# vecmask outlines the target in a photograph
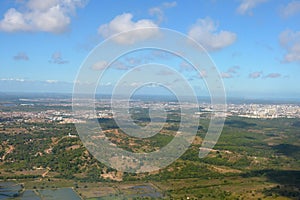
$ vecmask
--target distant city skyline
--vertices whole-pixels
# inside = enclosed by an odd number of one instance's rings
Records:
[[[265,0],[207,1],[131,1],[127,0],[123,1],[69,0],[27,0],[18,1],[2,0],[0,4],[0,49],[1,53],[0,66],[0,92],[56,92],[71,93],[76,76],[81,65],[92,49],[107,38],[117,33],[135,28],[147,27],[168,28],[185,34],[199,42],[208,52],[218,69],[223,79],[226,92],[228,97],[257,97],[300,98],[300,86],[298,76],[300,69],[300,4],[300,0],[284,1]],[[145,63],[151,52],[146,52],[138,54],[145,60],[138,60],[129,56],[114,65],[112,75],[122,72],[132,66]],[[156,56],[155,61],[168,65],[172,65],[192,80],[196,78],[190,73],[189,67],[175,59],[164,58],[160,55],[151,53]],[[109,93],[117,81],[109,77],[103,80],[100,93]],[[198,95],[208,96],[208,92],[204,89],[205,85],[195,83],[194,88],[198,91]],[[150,94],[154,88],[146,88],[143,93]],[[92,70],[100,69],[102,63],[98,63]],[[165,92],[161,90],[154,90],[160,94]],[[139,35],[135,39],[147,36]],[[202,76],[206,76],[204,70]]]

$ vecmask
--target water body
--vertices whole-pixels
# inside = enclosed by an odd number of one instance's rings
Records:
[[[32,190],[27,190],[22,194],[20,199],[23,200],[43,200]]]
[[[20,192],[23,188],[22,185],[14,183],[15,182],[0,182],[0,199],[7,199],[12,197],[16,197],[19,196]]]
[[[17,106],[17,104],[9,103],[5,103],[7,104],[2,104],[3,107],[12,107]]]
[[[72,188],[66,188],[43,190],[25,190],[25,191],[21,193],[23,189],[22,185],[11,182],[0,182],[0,200],[82,200]]]
[[[43,200],[82,200],[72,188],[59,188],[61,189],[49,190],[38,190],[38,192],[41,196]]]
[[[28,190],[22,191],[23,189],[22,185],[11,182],[0,182],[0,200],[82,200],[82,198],[71,188],[48,189],[42,190]],[[113,200],[122,199],[126,199],[130,198],[130,199],[138,197],[143,198],[161,198],[163,197],[162,193],[155,188],[151,185],[136,185],[123,190],[121,194],[114,194],[104,197],[92,198],[95,199],[115,199]]]

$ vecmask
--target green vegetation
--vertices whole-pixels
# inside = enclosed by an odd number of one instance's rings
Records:
[[[135,174],[117,172],[94,159],[85,148],[78,137],[69,137],[68,134],[77,135],[73,124],[45,123],[25,123],[11,122],[1,119],[0,136],[1,143],[0,148],[0,180],[15,180],[24,184],[26,189],[36,189],[66,187],[72,187],[86,199],[97,199],[96,197],[124,198],[141,199],[152,199],[148,195],[139,197],[131,195],[142,191],[132,189],[133,185],[148,184],[161,194],[158,198],[176,199],[300,199],[300,144],[299,119],[251,119],[232,117],[226,120],[223,132],[217,144],[208,156],[202,159],[198,158],[199,148],[208,126],[208,119],[201,119],[197,136],[201,142],[195,142],[180,158],[166,168],[153,173]],[[113,119],[98,119],[101,126],[109,140],[121,147],[133,152],[150,152],[164,146],[171,141],[178,128],[178,113],[170,111],[166,124],[159,134],[146,139],[131,138],[119,129]],[[136,123],[144,124],[149,122],[147,110],[139,110],[138,114],[133,117]],[[102,193],[98,194],[92,192],[102,187],[108,188]]]

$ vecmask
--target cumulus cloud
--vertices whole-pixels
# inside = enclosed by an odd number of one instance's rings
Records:
[[[38,92],[42,91],[55,92],[68,92],[72,91],[73,85],[72,83],[55,80],[34,80],[19,78],[0,78],[0,87],[1,91],[16,92],[21,92],[19,91],[26,92]]]
[[[222,72],[221,75],[222,78],[233,78],[233,75],[230,73],[226,72]]]
[[[54,84],[60,82],[57,80],[46,80],[45,82],[47,83]]]
[[[262,71],[256,71],[258,72],[253,72],[249,74],[249,78],[256,79],[262,76],[263,72],[262,74]]]
[[[150,8],[149,10],[149,14],[153,16],[156,16],[157,18],[158,23],[159,23],[163,22],[165,18],[164,14],[164,10],[170,8],[177,6],[177,2],[173,1],[175,2],[165,2],[163,3],[159,6]]]
[[[222,30],[217,32],[218,26],[212,19],[208,18],[200,19],[198,19],[196,23],[191,28],[188,33],[188,35],[200,43],[205,48],[209,51],[219,50],[234,43],[237,37],[235,33],[227,31]]]
[[[13,59],[18,61],[21,60],[28,61],[29,59],[28,55],[24,52],[19,52],[17,55],[13,56]]]
[[[292,1],[290,2],[280,10],[280,15],[285,18],[290,17],[299,13],[300,13],[300,1]]]
[[[106,68],[108,64],[108,62],[106,61],[99,61],[95,63],[91,68],[94,70],[102,70]]]
[[[269,74],[264,77],[267,78],[277,78],[281,77],[281,74],[277,73],[269,73]]]
[[[221,75],[222,78],[233,78],[236,73],[237,73],[240,68],[239,66],[232,66],[234,67],[230,67],[226,72],[222,72]]]
[[[68,62],[68,61],[63,59],[61,53],[59,52],[54,52],[51,57],[50,61],[49,61],[50,63],[59,64],[67,64]]]
[[[125,60],[129,65],[135,65],[133,66],[137,65],[140,65],[142,62],[142,58],[138,57],[126,57]]]
[[[128,65],[123,62],[118,61],[114,63],[113,62],[112,68],[119,70],[128,70],[130,67]]]
[[[136,31],[133,33],[123,34],[119,36],[114,38],[115,42],[116,42],[120,44],[132,44],[136,42],[145,40],[154,36],[158,34],[159,30],[157,24],[156,24],[152,21],[147,19],[143,19],[136,21],[136,22],[132,20],[133,16],[132,14],[128,13],[124,13],[124,14],[116,16],[112,21],[106,24],[102,25],[98,28],[98,33],[105,38],[107,38],[111,36],[119,33],[128,31],[136,29],[140,29],[140,31]],[[142,28],[152,28],[150,29],[144,29]]]
[[[229,73],[233,74],[237,73],[237,71],[241,68],[238,66],[232,66],[234,67],[230,67],[227,71]]]
[[[128,64],[127,66],[124,62],[118,61],[115,62],[110,65],[107,61],[99,61],[97,62],[93,65],[92,65],[91,69],[94,70],[100,70],[98,71],[106,69],[106,68],[109,64],[109,69],[110,68],[118,70],[127,70],[129,69]]]
[[[299,31],[285,30],[287,31],[283,31],[279,36],[279,42],[282,48],[283,47],[286,51],[286,53],[283,59],[284,62],[289,62],[287,63],[294,62],[300,62],[300,31]]]
[[[11,81],[14,82],[12,81],[17,82],[25,82],[26,80],[22,78],[1,78],[0,81]]]
[[[242,0],[241,3],[237,9],[237,11],[238,13],[243,15],[246,14],[252,15],[252,9],[259,5],[260,4],[267,2],[269,0]]]
[[[76,8],[82,7],[86,4],[86,0],[42,0],[44,1],[36,0],[28,0],[25,4],[24,8],[19,10],[15,8],[11,8],[4,13],[4,18],[0,22],[0,31],[10,32],[25,31],[38,31],[56,33],[61,33],[66,31],[71,22],[70,16],[75,13]]]
[[[162,3],[162,7],[165,8],[171,8],[177,6],[177,2],[175,1],[171,2],[166,2]]]

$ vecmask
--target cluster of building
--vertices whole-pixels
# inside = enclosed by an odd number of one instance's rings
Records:
[[[45,122],[52,123],[50,122],[67,123],[85,123],[87,119],[104,118],[113,118],[114,114],[114,110],[111,109],[111,101],[102,101],[96,103],[96,112],[92,111],[82,110],[74,112],[70,109],[60,109],[65,103],[60,103],[60,108],[55,109],[55,108],[42,111],[29,111],[25,109],[21,111],[7,111],[5,112],[0,110],[0,123],[8,123],[12,121],[17,122]],[[296,104],[228,104],[225,112],[226,116],[235,116],[251,118],[300,118],[300,105]],[[155,110],[176,111],[182,109],[191,109],[199,106],[199,111],[192,114],[204,117],[209,117],[212,112],[220,110],[221,106],[216,105],[213,107],[208,103],[201,103],[200,105],[188,103],[180,104],[177,102],[152,102],[134,101],[129,103],[130,108],[150,108]],[[116,103],[120,109],[124,109],[128,107],[128,102],[121,101]],[[68,107],[71,104],[67,103]]]
[[[237,116],[251,118],[300,118],[300,106],[295,104],[279,104],[275,105],[267,104],[230,104],[228,105],[227,106],[227,116]]]
[[[60,112],[62,111],[49,110],[45,110],[47,111],[11,111],[1,112],[0,110],[0,122],[5,123],[15,122],[26,123],[50,123],[54,122],[65,123],[77,123],[84,122],[84,121],[76,119],[72,117],[72,113],[68,111]]]

